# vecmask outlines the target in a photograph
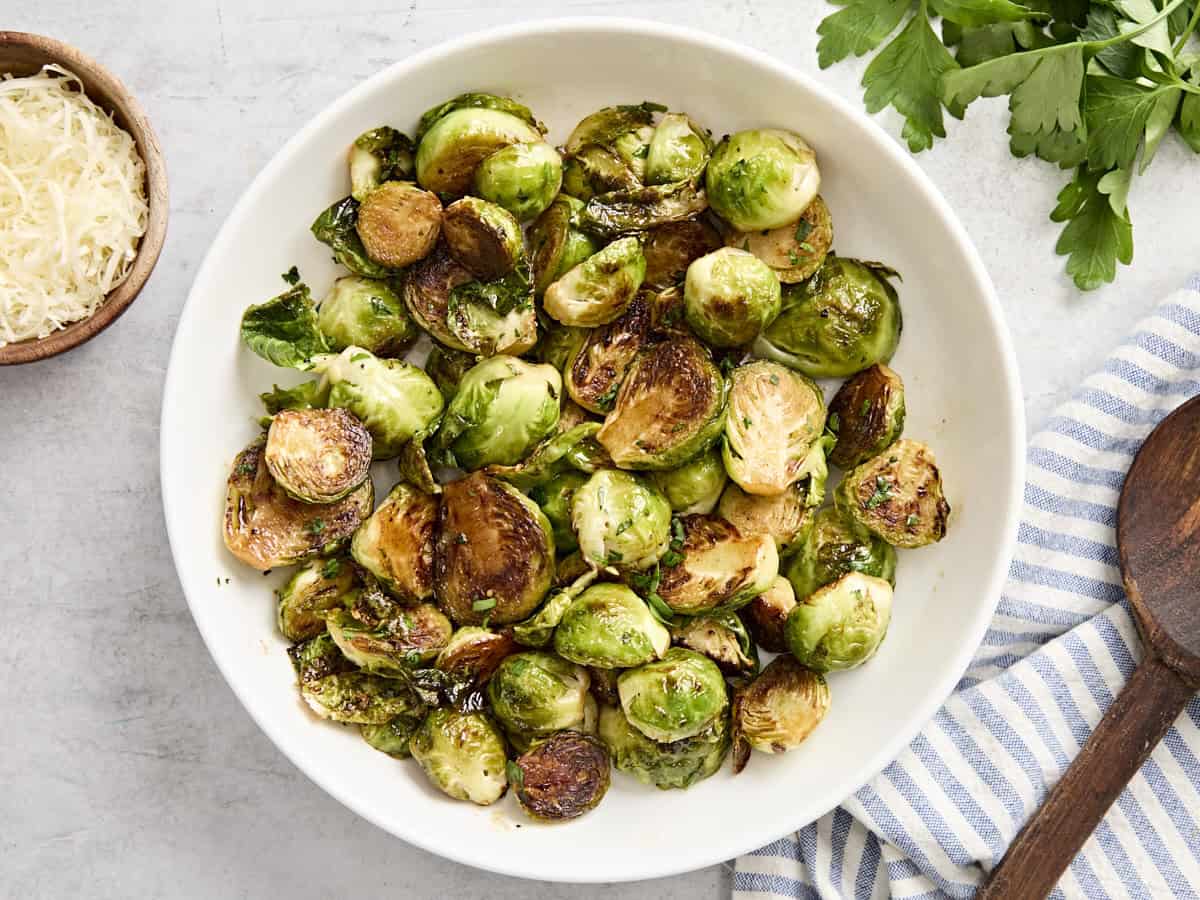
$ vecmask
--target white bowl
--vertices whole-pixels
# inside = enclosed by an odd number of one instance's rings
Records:
[[[804,76],[761,54],[701,32],[630,20],[575,19],[534,23],[473,35],[405,59],[347,93],[301,130],[262,171],[229,216],[200,269],[178,327],[164,393],[161,472],[166,519],[177,570],[197,624],[222,674],[258,724],[301,770],[345,805],[398,837],[445,857],[506,874],[558,881],[620,881],[663,876],[711,864],[754,849],[823,815],[893,759],[952,690],[985,632],[1010,559],[1023,478],[1023,412],[1015,360],[992,286],[968,237],[942,197],[904,151],[859,111]],[[354,730],[319,722],[302,705],[275,621],[271,588],[278,583],[240,565],[223,548],[219,526],[225,478],[232,456],[255,435],[259,392],[289,378],[240,346],[237,326],[244,307],[281,291],[280,274],[296,263],[318,297],[336,275],[327,249],[310,237],[308,225],[319,211],[348,192],[344,150],[358,133],[383,122],[410,130],[423,109],[469,88],[511,95],[528,104],[561,141],[575,121],[599,106],[653,99],[687,111],[720,134],[757,126],[788,127],[801,133],[817,150],[840,253],[884,260],[901,271],[905,332],[893,364],[908,385],[908,435],[931,443],[941,465],[953,511],[946,541],[901,555],[893,622],[879,655],[861,670],[831,676],[832,709],[804,746],[779,758],[756,754],[743,775],[722,772],[686,791],[657,791],[615,772],[611,790],[598,809],[566,825],[533,825],[509,798],[489,809],[451,800],[432,789],[413,762],[399,763],[368,747]]]

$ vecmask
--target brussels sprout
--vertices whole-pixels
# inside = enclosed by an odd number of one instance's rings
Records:
[[[698,454],[687,462],[675,469],[650,473],[650,480],[667,498],[674,512],[682,514],[708,514],[714,510],[726,484],[727,477],[719,450],[714,446]]]
[[[264,460],[266,438],[263,434],[236,456],[227,484],[223,531],[226,546],[239,560],[261,571],[302,562],[313,557],[333,554],[341,548],[361,522],[369,515],[373,505],[373,488],[369,478],[343,499],[329,504],[310,504],[291,498],[271,477]]]
[[[453,350],[466,351],[471,349],[451,331],[449,324],[449,301],[453,290],[472,281],[473,277],[470,271],[456,262],[443,242],[439,244],[432,254],[408,271],[404,282],[403,295],[405,305],[415,322],[443,345]]]
[[[717,510],[719,516],[732,524],[743,534],[768,534],[773,537],[780,555],[784,555],[810,529],[812,522],[811,507],[806,501],[806,493],[800,485],[794,485],[781,493],[771,496],[749,494],[731,482],[721,494]]]
[[[682,542],[672,555],[664,559],[658,593],[662,600],[675,612],[687,615],[732,610],[744,605],[769,587],[778,573],[779,559],[774,540],[769,534],[744,534],[724,519],[699,515],[684,516],[675,527],[682,532]]]
[[[322,358],[316,367],[330,386],[328,406],[347,409],[359,419],[371,434],[374,459],[386,459],[396,456],[404,444],[418,432],[428,428],[443,411],[444,401],[435,384],[420,368],[398,359],[380,359],[361,348],[350,346],[339,355]]]
[[[824,676],[807,669],[790,656],[778,656],[746,688],[735,695],[733,707],[733,725],[735,742],[744,741],[754,749],[770,754],[782,753],[797,747],[806,739],[822,720],[829,708],[830,692]]]
[[[511,655],[503,660],[488,683],[487,692],[494,714],[511,737],[523,736],[532,739],[566,729],[582,728],[590,696],[588,692],[589,676],[585,669],[549,653],[531,650]]]
[[[528,232],[531,265],[536,292],[540,296],[551,283],[569,271],[599,249],[599,244],[578,226],[578,219],[584,208],[583,202],[565,194],[560,194],[530,227]]]
[[[435,438],[438,447],[450,450],[459,466],[473,470],[489,464],[512,465],[524,458],[538,443],[555,431],[560,411],[561,375],[549,365],[529,363],[515,357],[500,355],[483,360],[465,374],[453,399],[449,404]]]
[[[600,433],[598,429],[579,441],[570,448],[565,457],[567,463],[579,471],[589,474],[593,474],[601,469],[612,468],[614,464],[609,453],[598,443],[596,436]]]
[[[780,315],[762,333],[754,345],[756,355],[776,360],[813,378],[838,378],[852,375],[876,363],[890,361],[901,335],[902,319],[896,291],[886,279],[897,274],[883,265],[830,255],[812,278],[785,290]]]
[[[728,706],[726,686],[720,671],[712,661],[697,652],[673,646],[661,659],[624,672],[618,679],[618,690],[622,708],[630,724],[652,740],[667,743],[697,736],[724,714]]]
[[[751,675],[758,671],[759,662],[757,649],[746,626],[735,612],[714,615],[704,615],[685,619],[681,624],[672,628],[671,636],[674,643],[702,654],[713,661],[728,676]]]
[[[795,223],[816,196],[820,186],[820,175],[814,153],[804,140],[792,132],[776,129],[741,131],[723,139],[713,152],[706,173],[706,185],[713,208],[722,218],[739,231],[767,230]]]
[[[620,317],[607,325],[590,330],[563,370],[566,388],[571,397],[582,407],[593,412],[604,413],[612,408],[621,382],[636,356],[647,342],[650,326],[650,313],[647,298],[639,293]]]
[[[435,123],[450,113],[456,110],[482,109],[499,111],[516,117],[540,133],[545,133],[545,126],[536,119],[529,108],[510,98],[482,92],[465,92],[425,111],[420,118],[415,134],[418,143]]]
[[[361,737],[373,748],[394,758],[401,759],[410,757],[410,740],[425,719],[426,711],[422,708],[411,713],[403,714],[383,724],[364,724],[359,726]]]
[[[327,676],[351,671],[356,667],[346,659],[329,634],[322,633],[288,648],[287,652],[297,676],[297,682],[301,685],[316,681]]]
[[[850,469],[881,453],[901,436],[905,417],[905,401],[903,384],[899,376],[886,365],[877,364],[854,376],[842,385],[829,406],[830,427],[836,432],[837,442],[829,456],[829,461],[844,469]]]
[[[682,283],[692,262],[722,247],[721,235],[711,225],[699,218],[661,225],[647,232],[642,248],[648,264],[643,285],[649,288],[660,290]]]
[[[593,667],[587,667],[591,682],[589,688],[592,695],[599,705],[614,707],[619,707],[619,695],[617,689],[617,683],[622,670]]]
[[[505,741],[486,715],[477,712],[467,713],[449,709],[437,709],[430,712],[409,743],[409,751],[432,783],[449,796],[486,806],[500,800],[507,788]]]
[[[437,119],[420,138],[416,155],[416,174],[418,183],[425,189],[439,194],[464,195],[470,191],[476,167],[489,155],[510,144],[539,141],[542,133],[520,118],[501,110],[482,108],[460,108],[449,112]]]
[[[359,346],[381,357],[398,357],[418,338],[419,330],[409,316],[400,297],[384,282],[352,275],[337,279],[320,304],[318,312],[318,325],[333,350],[341,350],[349,346]]]
[[[472,354],[452,349],[436,343],[431,349],[424,367],[426,372],[434,381],[448,404],[456,394],[462,378],[478,361]]]
[[[785,640],[792,655],[803,665],[817,672],[851,669],[863,664],[874,654],[885,637],[890,621],[893,592],[891,585],[883,579],[852,571],[798,601],[796,607],[789,613],[785,629]]]
[[[693,339],[681,336],[650,346],[631,366],[618,393],[615,406],[596,437],[618,467],[630,469],[672,469],[710,447],[720,435],[725,423],[726,407],[726,383],[705,348]]]
[[[410,441],[402,448],[398,460],[399,473],[402,480],[407,482],[415,488],[428,494],[440,494],[442,490],[441,486],[434,476],[430,463],[426,442],[432,433],[429,427],[416,432]]]
[[[347,157],[351,184],[351,197],[361,202],[369,192],[388,180],[411,180],[415,173],[414,144],[408,136],[388,126],[381,126],[362,133],[351,146]]]
[[[301,283],[278,296],[261,304],[249,306],[241,318],[240,335],[242,340],[254,353],[278,366],[303,370],[312,369],[314,358],[329,351],[328,345],[319,327],[317,315],[307,286]]]
[[[748,252],[730,247],[724,247],[694,261],[687,270],[684,292],[686,320],[694,332],[707,343],[716,347],[736,347],[748,344],[779,314],[781,303],[780,282],[768,266]]]
[[[725,240],[728,245],[750,252],[772,269],[780,281],[786,284],[797,283],[811,277],[820,267],[831,249],[833,237],[832,221],[828,208],[821,197],[816,196],[798,221],[774,229],[746,232],[734,231],[727,234]]]
[[[615,139],[611,146],[612,150],[633,175],[639,186],[645,182],[647,162],[651,142],[656,130],[649,125],[645,125],[624,133]]]
[[[534,615],[512,627],[513,638],[519,643],[531,647],[545,647],[549,642],[567,607],[597,578],[597,570],[589,565],[576,553],[566,559],[558,568],[556,584],[561,585]],[[578,560],[581,565],[571,565],[570,560]]]
[[[562,191],[568,196],[585,202],[597,195],[619,190],[632,190],[641,186],[641,182],[635,172],[615,150],[595,145],[589,145],[565,161],[563,168]]]
[[[685,115],[680,113],[666,113],[655,129],[645,157],[645,183],[653,185],[698,179],[705,169],[712,147],[711,138]]]
[[[786,574],[798,598],[804,598],[849,572],[856,572],[884,579],[895,585],[896,551],[882,539],[856,527],[838,509],[830,507],[817,512],[811,527],[788,564]]]
[[[644,601],[625,585],[604,583],[591,586],[568,606],[554,632],[554,650],[560,656],[577,664],[604,668],[628,668],[661,658],[670,646],[671,634],[652,614]]]
[[[472,684],[481,685],[486,683],[504,658],[517,651],[519,647],[511,636],[475,626],[464,626],[455,631],[436,659],[436,668],[467,680]]]
[[[368,477],[372,454],[372,436],[358,419],[343,409],[282,410],[272,418],[263,457],[266,465],[273,478],[290,496],[308,503],[332,503],[348,495]]]
[[[445,486],[435,558],[435,587],[440,603],[456,624],[509,624],[526,618],[535,610],[552,586],[555,553],[550,525],[535,503],[510,485],[478,472]]]
[[[327,627],[330,635],[347,658],[364,670],[381,674],[390,674],[432,662],[450,639],[453,629],[447,617],[434,605],[427,603],[412,607],[394,607],[394,615],[381,621],[364,623],[346,609],[327,616]]]
[[[438,504],[433,496],[404,482],[394,486],[384,501],[356,531],[351,542],[351,553],[356,563],[373,576],[390,593],[405,602],[417,602],[430,599],[433,595],[433,557],[438,518]]]
[[[735,368],[730,379],[729,412],[724,424],[723,458],[730,477],[746,492],[768,496],[782,493],[808,473],[805,465],[811,447],[821,436],[825,421],[825,408],[820,388],[804,376],[771,362],[759,361]]]
[[[401,681],[361,671],[351,671],[333,674],[300,684],[301,696],[314,713],[324,719],[351,724],[383,724],[403,715],[408,715],[420,709],[421,703]]]
[[[661,743],[651,740],[631,725],[621,708],[606,706],[599,711],[599,737],[608,747],[612,755],[614,767],[635,777],[642,782],[662,789],[685,788],[718,772],[730,746],[730,732],[728,716],[720,715],[703,731],[692,737],[670,743]]]
[[[357,275],[375,279],[382,279],[395,275],[395,269],[376,261],[369,256],[357,229],[360,203],[352,197],[347,197],[330,206],[317,217],[310,227],[310,231],[317,240],[331,247],[335,261]]]
[[[572,506],[572,521],[582,555],[597,566],[618,566],[632,571],[651,567],[666,551],[669,543],[670,507],[665,497],[644,479],[626,472],[605,469],[596,472],[585,484],[576,489]]]
[[[924,443],[902,438],[879,455],[872,458],[847,473],[835,492],[835,505],[849,520],[882,538],[894,547],[915,548],[939,541],[945,536],[950,507],[944,496],[940,474],[931,450]]]
[[[384,183],[370,192],[362,201],[357,214],[356,229],[368,258],[374,262],[389,268],[403,268],[423,258],[434,249],[442,224],[443,212],[441,203],[436,195],[409,182],[394,181]]]
[[[578,548],[578,542],[572,525],[571,512],[575,491],[589,480],[586,474],[572,470],[566,470],[554,475],[550,480],[531,489],[528,496],[539,506],[551,524],[556,548],[559,553],[568,553]]]
[[[836,443],[836,435],[828,429],[828,421],[822,434],[811,446],[808,453],[800,466],[800,471],[808,477],[804,485],[804,501],[810,508],[818,508],[824,504],[829,471],[827,455]]]
[[[325,612],[342,606],[344,597],[359,583],[356,572],[347,560],[335,557],[326,559],[316,558],[303,564],[275,594],[277,601],[277,622],[281,634],[290,641],[305,641],[325,632]]]
[[[614,144],[620,136],[641,127],[653,124],[655,113],[666,111],[666,106],[645,100],[642,104],[605,107],[587,116],[576,125],[563,147],[570,157],[589,145],[607,146]]]
[[[686,181],[677,183],[611,191],[595,195],[587,201],[580,217],[581,226],[586,230],[607,238],[644,232],[662,225],[692,219],[709,207],[705,191]]]
[[[592,327],[606,324],[618,318],[627,309],[637,292],[645,272],[645,260],[637,239],[631,237],[615,241],[577,265],[546,288],[542,304],[548,315],[565,325]]]
[[[454,259],[480,279],[489,280],[499,279],[513,270],[524,258],[525,253],[521,228],[515,217],[501,206],[475,197],[465,197],[449,205],[445,211],[443,227],[446,242]]]
[[[535,349],[534,357],[539,361],[550,365],[560,372],[565,372],[571,360],[578,352],[593,330],[588,328],[561,325],[550,320]]]
[[[503,207],[522,222],[536,218],[549,206],[559,192],[562,184],[562,159],[554,148],[544,141],[512,144],[496,151],[482,161],[474,173],[474,187],[479,196]]]
[[[325,408],[328,398],[329,386],[320,381],[307,381],[290,388],[284,388],[274,385],[273,390],[259,395],[268,415],[271,416],[285,409],[302,409]]]
[[[580,444],[591,439],[601,426],[595,422],[584,422],[565,431],[561,430],[562,420],[560,413],[559,433],[542,442],[521,462],[511,466],[491,465],[486,468],[488,474],[512,484],[522,491],[530,492],[539,486],[548,485],[560,474],[569,470],[571,455]]]
[[[553,822],[576,818],[598,805],[608,790],[610,779],[610,759],[607,747],[595,737],[574,731],[564,731],[553,735],[545,741],[518,757],[510,770],[518,802],[523,810],[535,820]]]
[[[788,650],[784,634],[787,617],[796,605],[796,596],[789,580],[779,575],[772,583],[770,587],[742,609],[741,615],[755,640],[765,650],[772,653],[784,653]]]

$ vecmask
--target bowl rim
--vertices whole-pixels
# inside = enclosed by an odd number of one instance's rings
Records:
[[[165,242],[169,212],[169,190],[165,159],[156,134],[145,111],[134,95],[118,77],[87,54],[55,38],[30,32],[0,30],[0,53],[7,47],[19,46],[36,50],[63,67],[88,80],[102,85],[105,93],[117,101],[111,106],[96,103],[111,114],[115,113],[125,120],[125,128],[134,140],[145,167],[145,178],[149,210],[146,230],[139,241],[134,263],[126,279],[108,293],[104,301],[90,317],[71,323],[40,338],[32,338],[0,346],[0,365],[31,363],[66,352],[86,342],[114,323],[136,299],[150,278]]]
[[[341,94],[301,127],[261,169],[228,214],[196,274],[178,322],[164,385],[160,432],[160,476],[168,539],[177,572],[183,537],[173,531],[174,471],[169,451],[167,399],[183,376],[172,366],[185,321],[197,296],[197,285],[203,285],[231,237],[225,225],[259,200],[270,173],[281,167],[338,113],[384,80],[394,79],[444,57],[510,40],[571,32],[659,37],[726,54],[790,80],[874,133],[882,151],[899,164],[949,227],[973,277],[982,288],[984,310],[997,340],[1004,382],[1010,387],[1007,417],[1012,424],[1009,477],[1011,486],[1003,526],[1005,539],[994,557],[983,603],[936,685],[914,708],[910,727],[896,731],[891,740],[879,746],[858,774],[838,782],[836,793],[845,800],[874,778],[907,747],[952,693],[982,640],[1001,595],[1015,548],[1025,480],[1025,416],[1019,372],[1012,340],[992,282],[969,235],[937,187],[909,155],[879,124],[851,103],[806,74],[768,54],[735,41],[693,28],[632,17],[572,16],[533,20],[475,31],[428,47],[393,63]],[[196,603],[180,580],[192,615],[218,670],[253,721],[292,763],[320,788],[368,822],[418,848],[472,868],[533,880],[569,883],[612,883],[661,878],[696,870],[754,851],[783,835],[746,828],[723,845],[721,855],[700,851],[673,854],[669,863],[658,862],[658,854],[636,854],[624,860],[620,869],[603,872],[547,874],[522,864],[522,858],[481,862],[456,846],[445,846],[426,839],[418,828],[400,836],[334,782],[316,775],[308,757],[258,717],[240,685],[213,650],[221,641],[195,613]],[[814,818],[789,825],[785,835],[820,818],[841,803],[839,799]]]

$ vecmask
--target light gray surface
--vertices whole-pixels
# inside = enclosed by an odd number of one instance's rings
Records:
[[[224,217],[256,172],[294,131],[340,93],[397,59],[464,31],[554,14],[629,14],[702,27],[774,55],[815,76],[815,24],[830,9],[816,0],[757,0],[706,5],[689,2],[519,2],[459,3],[286,0],[246,4],[208,0],[155,0],[99,5],[48,0],[35,6],[9,0],[1,26],[50,34],[79,46],[117,72],[144,102],[167,153],[173,202],[168,243],[149,288],[118,324],[83,348],[52,361],[0,371],[0,524],[0,603],[7,617],[0,664],[0,879],[5,896],[39,898],[413,896],[490,897],[723,897],[728,892],[729,873],[720,867],[638,885],[573,887],[529,883],[474,871],[411,848],[358,819],[306,780],[257,730],[213,667],[189,616],[167,549],[158,486],[158,409],[170,340],[195,270]],[[1172,136],[1131,197],[1138,265],[1121,273],[1118,286],[1083,297],[1073,292],[1051,250],[1057,230],[1045,217],[1065,176],[1042,164],[1008,157],[1002,103],[987,101],[950,126],[952,139],[918,158],[967,225],[996,283],[1017,348],[1031,426],[1035,426],[1146,309],[1200,265],[1195,228],[1196,201],[1179,195],[1196,164]],[[819,77],[858,104],[861,64],[845,64]],[[896,134],[896,120],[884,114],[882,124]]]

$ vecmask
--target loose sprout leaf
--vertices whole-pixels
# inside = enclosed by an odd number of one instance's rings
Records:
[[[1084,165],[1077,169],[1074,180],[1060,192],[1058,205],[1050,216],[1053,221],[1067,223],[1056,245],[1056,253],[1068,256],[1067,272],[1080,290],[1092,290],[1115,279],[1117,261],[1127,265],[1133,260],[1132,224],[1126,211],[1117,212],[1110,197],[1099,189],[1103,173],[1089,172]]]
[[[241,320],[241,339],[252,351],[278,366],[306,370],[312,368],[314,356],[328,352],[329,348],[318,326],[316,312],[307,285],[301,284],[264,303],[248,307]]]
[[[321,213],[309,229],[317,240],[328,245],[333,251],[335,260],[355,274],[370,278],[388,278],[395,271],[379,264],[369,258],[356,229],[359,204],[353,197],[346,197]]]
[[[1009,0],[930,0],[933,10],[946,20],[965,27],[972,27],[1046,17],[1046,14]]]
[[[527,263],[522,262],[501,278],[490,281],[471,281],[450,289],[450,305],[462,303],[480,303],[503,316],[523,304],[532,305],[532,291]]]
[[[291,388],[284,388],[274,385],[272,391],[260,394],[260,398],[265,406],[267,413],[271,416],[284,409],[300,409],[321,408],[325,406],[328,398],[328,388],[322,381],[308,381]]]
[[[851,55],[861,56],[877,47],[900,23],[905,13],[912,5],[911,0],[841,0],[842,9],[826,17],[818,26],[817,32],[820,36],[817,49],[819,66],[823,69]]]

